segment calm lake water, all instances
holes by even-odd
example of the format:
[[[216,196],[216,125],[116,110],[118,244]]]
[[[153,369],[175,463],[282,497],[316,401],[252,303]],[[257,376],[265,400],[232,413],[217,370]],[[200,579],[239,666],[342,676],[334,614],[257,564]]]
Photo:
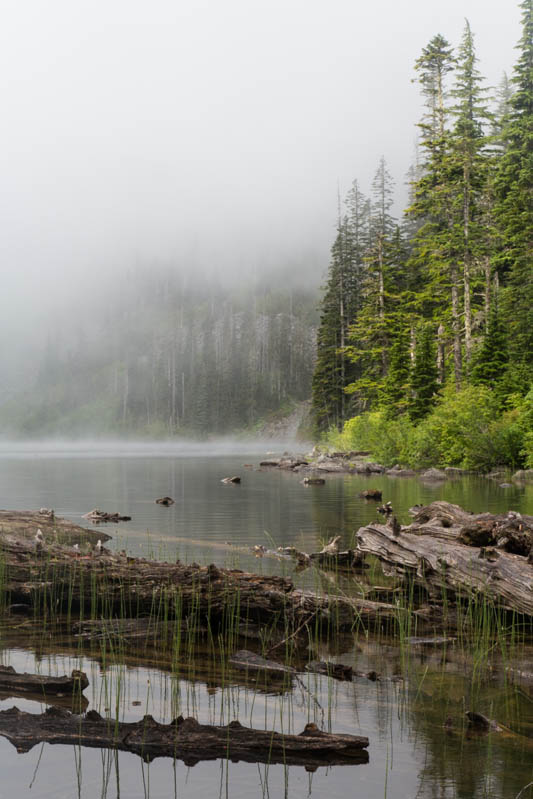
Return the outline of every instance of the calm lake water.
[[[361,679],[347,685],[304,674],[290,691],[263,693],[243,684],[218,685],[204,677],[189,679],[161,664],[150,669],[133,662],[104,662],[68,642],[32,641],[12,627],[1,630],[1,661],[21,670],[58,674],[81,668],[89,674],[88,705],[131,721],[151,712],[157,720],[168,721],[179,713],[220,724],[234,719],[263,728],[299,732],[310,719],[332,730],[369,736],[369,764],[307,771],[303,768],[209,761],[188,769],[181,761],[157,760],[148,766],[132,755],[46,744],[21,755],[4,738],[0,738],[0,799],[16,797],[140,797],[192,799],[198,797],[311,797],[378,799],[513,799],[533,777],[533,683],[512,684],[503,677],[508,660],[502,652],[502,669],[476,681],[458,649],[418,651],[361,635],[338,646],[337,659],[360,670],[374,669],[386,677],[405,676],[404,680],[386,679],[376,683]],[[533,514],[533,486],[501,488],[497,481],[473,476],[436,484],[416,479],[330,475],[325,486],[303,487],[296,475],[275,470],[259,471],[256,466],[266,455],[266,447],[235,445],[178,446],[134,445],[0,448],[0,507],[12,509],[54,508],[57,514],[83,524],[82,514],[96,507],[133,516],[131,522],[101,528],[114,536],[110,545],[139,554],[281,572],[291,567],[247,554],[246,549],[256,544],[295,545],[308,551],[317,550],[323,539],[339,532],[349,545],[357,528],[376,518],[376,505],[358,498],[361,489],[379,487],[402,521],[408,522],[408,507],[442,498],[474,511],[514,509]],[[498,719],[516,734],[467,739],[460,729],[465,710],[472,708]],[[533,673],[533,648],[523,643],[513,655],[513,666]],[[40,703],[8,698],[0,700],[0,710],[13,706],[40,713]],[[154,498],[168,494],[177,501],[170,509],[156,505]],[[241,475],[241,485],[223,485],[221,478]],[[446,732],[442,724],[451,716],[457,732]],[[533,797],[528,788],[520,799]]]

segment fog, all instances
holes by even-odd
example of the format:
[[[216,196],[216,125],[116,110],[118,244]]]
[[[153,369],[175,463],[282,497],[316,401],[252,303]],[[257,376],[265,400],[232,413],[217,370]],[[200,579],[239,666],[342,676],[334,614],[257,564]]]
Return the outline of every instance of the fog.
[[[109,278],[133,267],[149,269],[158,264],[191,275],[217,275],[219,280],[249,280],[283,268],[318,286],[326,268],[335,222],[337,198],[357,176],[367,192],[379,157],[384,154],[397,183],[396,211],[400,212],[405,194],[405,174],[413,158],[420,107],[419,89],[413,82],[413,64],[428,40],[439,31],[457,46],[467,16],[475,33],[481,71],[492,86],[499,82],[503,69],[511,70],[520,29],[518,4],[480,0],[412,0],[408,3],[380,0],[364,3],[353,0],[290,0],[205,2],[118,0],[48,0],[3,0],[0,30],[1,171],[0,190],[2,290],[0,301],[1,361],[32,340],[43,340],[54,316],[90,314],[91,304],[108,291]]]

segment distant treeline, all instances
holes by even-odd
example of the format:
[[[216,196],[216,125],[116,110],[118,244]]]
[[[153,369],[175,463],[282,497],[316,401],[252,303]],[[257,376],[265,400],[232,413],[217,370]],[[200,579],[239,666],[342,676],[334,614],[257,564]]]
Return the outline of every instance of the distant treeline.
[[[505,77],[493,98],[479,73],[473,35],[468,24],[456,52],[442,35],[434,36],[415,63],[415,73],[426,107],[419,125],[419,150],[416,162],[409,170],[410,202],[401,222],[391,215],[393,183],[383,158],[378,165],[369,198],[355,181],[340,212],[327,283],[321,305],[317,366],[313,380],[312,411],[316,432],[346,429],[346,445],[365,445],[365,431],[371,431],[384,459],[473,464],[475,448],[486,449],[476,465],[506,462],[533,463],[533,52],[533,0],[521,2],[523,29],[512,79]],[[435,426],[421,442],[416,429]],[[456,443],[461,432],[472,439],[468,446]]]
[[[293,402],[309,398],[316,349],[317,299],[315,289],[253,287],[243,276],[243,288],[212,286],[206,281],[202,287],[171,270],[161,271],[136,270],[125,276],[106,301],[95,302],[90,322],[73,329],[57,322],[45,343],[33,387],[5,402],[0,410],[0,427],[4,435],[15,434],[26,436],[99,434],[196,435],[252,429],[273,414],[289,411]]]

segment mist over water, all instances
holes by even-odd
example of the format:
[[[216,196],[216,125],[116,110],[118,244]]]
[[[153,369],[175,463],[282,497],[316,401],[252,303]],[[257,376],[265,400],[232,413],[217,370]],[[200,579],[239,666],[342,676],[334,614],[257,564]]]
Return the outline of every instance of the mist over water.
[[[265,439],[238,439],[230,437],[214,437],[206,441],[181,439],[173,441],[157,441],[113,439],[109,440],[95,438],[71,440],[59,438],[15,441],[0,440],[0,458],[134,458],[186,458],[191,457],[214,458],[222,458],[226,456],[251,455],[257,456],[282,454],[288,447],[303,452],[307,451],[313,446],[290,438],[281,440]]]
[[[335,0],[326,7],[319,1],[257,4],[234,0],[221,4],[202,2],[188,6],[160,0],[153,4],[122,0],[105,7],[86,2],[4,2],[0,40],[0,93],[4,122],[1,133],[0,194],[2,291],[0,297],[0,403],[34,387],[47,349],[75,351],[78,339],[96,337],[102,326],[102,310],[119,326],[122,300],[141,275],[158,280],[165,270],[182,277],[187,304],[191,285],[226,287],[230,300],[244,285],[254,287],[265,281],[286,296],[299,285],[316,290],[325,272],[336,219],[336,198],[357,177],[367,191],[379,158],[384,154],[397,183],[396,209],[399,214],[405,199],[405,174],[412,160],[421,100],[412,81],[414,60],[432,35],[440,31],[457,45],[466,15],[476,33],[480,62],[489,84],[497,85],[502,68],[510,68],[519,31],[519,10],[478,0],[452,0],[444,6],[415,0],[407,9],[389,0],[364,5]],[[135,313],[145,313],[134,298]]]

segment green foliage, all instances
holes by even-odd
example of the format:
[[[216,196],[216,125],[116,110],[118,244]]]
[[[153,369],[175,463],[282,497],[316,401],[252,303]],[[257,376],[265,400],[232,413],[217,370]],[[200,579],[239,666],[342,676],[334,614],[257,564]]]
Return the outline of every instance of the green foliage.
[[[457,393],[451,386],[445,390],[437,405],[426,418],[417,424],[404,415],[390,418],[384,410],[364,413],[347,421],[342,432],[328,437],[328,443],[336,448],[369,450],[375,459],[387,467],[397,463],[414,467],[435,466],[452,466],[483,471],[502,465],[533,467],[533,387],[525,398],[516,394],[505,413],[500,413],[500,399],[494,391],[485,385],[468,387]]]
[[[362,414],[347,421],[344,426],[342,433],[328,441],[333,445],[349,450],[367,450],[371,452],[373,457],[386,466],[391,466],[397,463],[404,464],[411,462],[411,449],[413,445],[414,427],[410,422],[406,415],[391,420],[384,411],[374,411]]]
[[[436,402],[438,388],[436,358],[434,343],[434,332],[432,326],[426,323],[418,327],[413,366],[411,372],[410,387],[411,395],[409,399],[409,415],[412,421],[422,420],[427,415]]]
[[[495,302],[488,321],[482,343],[474,358],[473,367],[471,373],[471,379],[474,384],[483,384],[494,387],[500,382],[506,369],[508,358],[507,339],[505,329]]]
[[[444,393],[443,399],[433,411],[417,428],[413,462],[422,465],[459,466],[465,468],[484,470],[499,464],[518,464],[520,460],[520,433],[516,426],[516,413],[500,416],[498,399],[490,388],[483,386],[469,386],[458,393],[450,386]]]

